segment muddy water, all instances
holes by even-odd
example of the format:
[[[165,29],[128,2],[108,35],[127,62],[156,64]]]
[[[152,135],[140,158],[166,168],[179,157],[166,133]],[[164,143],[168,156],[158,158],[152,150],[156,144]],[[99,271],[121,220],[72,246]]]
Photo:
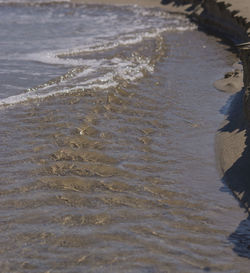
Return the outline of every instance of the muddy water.
[[[229,237],[246,216],[226,187],[221,183],[215,164],[214,135],[223,118],[221,107],[226,104],[228,96],[215,90],[211,84],[227,71],[234,60],[233,55],[214,39],[198,31],[186,19],[156,10],[147,10],[134,7],[71,6],[65,4],[19,5],[1,5],[0,12],[6,18],[1,23],[1,82],[0,137],[1,141],[0,160],[1,167],[0,182],[0,256],[1,272],[201,272],[248,272],[249,260],[238,256]]]

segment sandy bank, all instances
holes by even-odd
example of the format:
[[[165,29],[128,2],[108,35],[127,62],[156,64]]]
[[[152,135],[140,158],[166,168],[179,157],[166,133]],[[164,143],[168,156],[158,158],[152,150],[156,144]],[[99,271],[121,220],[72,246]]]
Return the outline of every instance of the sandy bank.
[[[235,196],[239,199],[246,209],[250,212],[250,142],[249,138],[250,104],[250,46],[242,46],[240,52],[244,73],[240,67],[236,67],[234,71],[225,75],[225,78],[215,83],[215,87],[223,91],[231,93],[231,106],[224,123],[218,131],[216,144],[216,148],[218,156],[219,167],[221,171],[221,177],[230,188]],[[185,14],[195,21],[201,26],[211,30],[218,35],[226,37],[236,44],[250,41],[250,1],[248,0],[184,0],[87,0],[71,0],[75,3],[98,4],[135,5],[146,7],[157,7],[163,8],[171,12],[176,12]],[[243,83],[243,73],[244,75],[244,86]]]
[[[230,188],[234,194],[245,208],[250,212],[250,149],[249,131],[250,111],[249,89],[250,81],[250,51],[247,46],[241,46],[238,51],[243,65],[243,72],[237,69],[224,77],[226,78],[214,84],[218,89],[232,93],[230,100],[231,104],[229,111],[226,116],[225,122],[222,125],[217,134],[217,141],[216,148],[218,157],[219,167],[221,171],[221,176],[223,180]],[[227,0],[223,1],[207,0],[205,5],[209,11],[206,16],[208,17],[207,23],[211,23],[212,27],[215,27],[233,41],[235,44],[249,42],[250,12],[250,0]],[[212,7],[209,7],[209,2],[213,2]]]

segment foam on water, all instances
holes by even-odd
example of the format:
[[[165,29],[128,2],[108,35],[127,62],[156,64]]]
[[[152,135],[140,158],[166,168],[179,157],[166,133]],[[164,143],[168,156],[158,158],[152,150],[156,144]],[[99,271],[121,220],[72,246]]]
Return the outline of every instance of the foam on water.
[[[71,59],[66,57],[76,57],[85,53],[104,51],[110,50],[116,48],[120,46],[127,46],[136,44],[140,43],[149,38],[154,38],[158,37],[161,33],[169,31],[185,31],[194,29],[196,27],[192,26],[185,26],[175,27],[171,26],[167,27],[152,29],[149,31],[140,32],[128,33],[119,37],[112,37],[112,41],[104,41],[90,45],[86,45],[82,47],[78,47],[64,50],[50,51],[46,51],[28,54],[17,57],[16,58],[23,60],[29,60],[52,64],[57,64],[69,66],[85,65],[87,60],[75,59]],[[97,65],[101,65],[95,60],[91,60],[93,63],[97,62]]]
[[[0,100],[0,106],[6,106],[24,102],[36,99],[40,100],[49,97],[61,94],[67,94],[81,91],[97,89],[100,90],[107,89],[111,87],[117,87],[121,79],[131,82],[143,77],[143,71],[146,71],[150,73],[153,72],[153,66],[148,63],[150,63],[150,59],[137,58],[138,63],[131,61],[125,61],[116,57],[106,64],[101,64],[105,61],[98,62],[100,63],[102,69],[106,67],[112,70],[102,76],[96,77],[87,77],[98,69],[97,62],[92,63],[93,66],[88,68],[83,71],[77,71],[71,70],[68,77],[62,77],[56,80],[49,83],[44,84],[35,88],[30,88],[24,93],[17,95],[8,97]],[[78,78],[86,80],[81,80],[81,85],[77,85],[71,89],[66,86],[71,85],[72,80],[76,80]]]
[[[31,66],[32,75],[26,75],[31,78],[31,83],[27,90],[20,94],[20,87],[16,89],[16,94],[10,96],[6,96],[0,100],[0,107],[36,99],[41,99],[63,93],[69,93],[76,89],[71,86],[81,86],[82,90],[91,89],[103,89],[118,85],[123,81],[132,82],[143,77],[145,71],[150,73],[154,71],[154,65],[152,59],[156,58],[156,53],[153,47],[147,52],[148,56],[144,56],[135,48],[161,38],[162,34],[172,31],[183,31],[195,29],[194,25],[188,22],[185,18],[171,15],[162,11],[131,7],[115,8],[105,7],[100,14],[98,6],[81,5],[76,8],[74,5],[64,4],[66,5],[52,5],[45,9],[41,6],[25,6],[12,9],[10,14],[2,12],[4,17],[6,26],[11,25],[17,27],[17,35],[13,35],[13,42],[9,36],[9,41],[0,43],[1,52],[0,59],[7,62],[8,60],[21,62],[25,66]],[[31,65],[36,63],[57,66],[70,69],[67,73],[54,79],[48,74],[48,82],[32,87],[32,76],[38,75]],[[132,52],[128,57],[116,56],[118,51],[125,47]],[[3,73],[10,74],[15,71],[4,71]],[[34,3],[44,3],[48,1],[35,1]],[[102,58],[97,58],[95,54],[101,54]],[[17,1],[18,3],[30,3],[26,1]],[[10,3],[10,1],[3,1],[2,3]],[[14,45],[10,49],[10,42]],[[91,20],[94,24],[88,25]],[[73,68],[78,68],[76,73]]]

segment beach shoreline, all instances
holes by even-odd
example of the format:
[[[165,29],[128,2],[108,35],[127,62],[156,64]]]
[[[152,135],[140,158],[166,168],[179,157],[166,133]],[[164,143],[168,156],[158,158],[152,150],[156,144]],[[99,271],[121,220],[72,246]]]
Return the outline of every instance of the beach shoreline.
[[[2,144],[0,161],[2,165],[1,181],[2,249],[1,269],[5,272],[108,272],[228,272],[249,272],[250,246],[250,217],[236,199],[245,201],[250,194],[246,189],[250,159],[248,149],[248,132],[243,106],[244,93],[243,82],[247,83],[247,71],[248,55],[242,52],[243,67],[236,55],[237,47],[227,38],[226,29],[215,30],[217,25],[207,24],[211,17],[207,7],[194,4],[204,0],[185,1],[185,5],[172,0],[162,5],[159,0],[31,0],[4,0],[0,9],[2,19],[1,46],[1,131],[0,137]],[[243,43],[245,25],[241,32]]]
[[[231,105],[224,122],[216,135],[216,152],[219,172],[222,180],[226,183],[243,206],[250,212],[250,188],[248,184],[248,177],[250,177],[250,172],[247,167],[250,160],[250,156],[248,134],[248,122],[245,113],[249,107],[245,92],[248,84],[245,78],[243,83],[243,74],[248,75],[250,69],[247,65],[247,55],[241,54],[241,59],[243,63],[243,69],[238,66],[235,70],[232,66],[232,71],[219,81],[215,82],[215,87],[221,91],[231,93]],[[229,39],[234,45],[240,43],[248,42],[250,39],[250,3],[246,0],[223,0],[225,1],[211,0],[200,1],[194,0],[169,0],[163,1],[141,0],[71,0],[72,3],[83,4],[135,5],[150,8],[161,8],[167,11],[186,15],[194,21],[200,26],[206,28],[219,37]]]

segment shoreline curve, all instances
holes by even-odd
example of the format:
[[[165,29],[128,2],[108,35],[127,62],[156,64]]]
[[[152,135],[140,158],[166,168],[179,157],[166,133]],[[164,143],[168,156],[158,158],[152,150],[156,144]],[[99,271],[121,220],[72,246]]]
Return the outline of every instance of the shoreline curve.
[[[71,2],[77,4],[134,5],[153,8],[162,8],[173,13],[180,13],[186,15],[202,29],[231,42],[232,46],[238,54],[242,62],[243,68],[239,66],[231,72],[226,74],[224,79],[215,82],[215,87],[220,90],[231,93],[230,106],[224,122],[216,135],[216,152],[218,165],[222,180],[231,190],[233,194],[250,215],[250,128],[249,124],[250,120],[250,4],[249,0],[71,0]]]

